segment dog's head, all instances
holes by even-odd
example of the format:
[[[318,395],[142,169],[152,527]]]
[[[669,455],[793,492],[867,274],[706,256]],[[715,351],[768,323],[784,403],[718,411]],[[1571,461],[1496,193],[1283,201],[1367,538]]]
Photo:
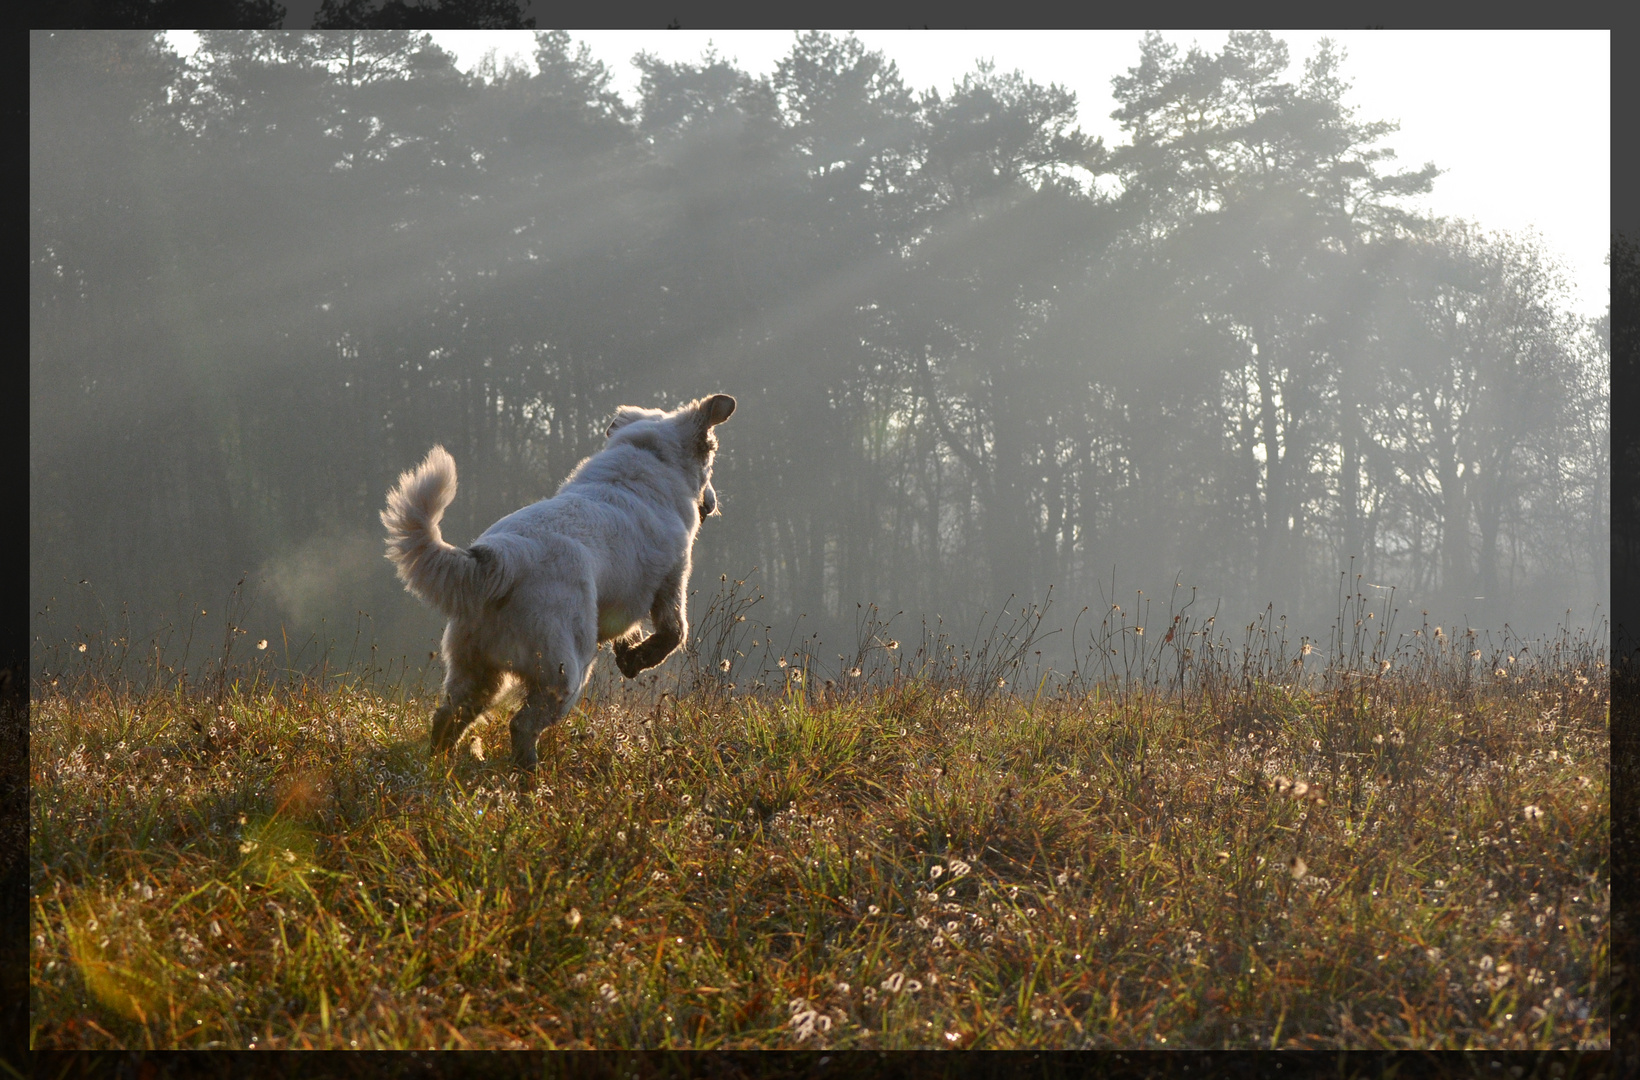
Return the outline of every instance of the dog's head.
[[[698,490],[698,509],[702,518],[717,513],[718,500],[711,482],[712,465],[718,443],[713,429],[731,416],[736,406],[735,398],[725,394],[714,394],[689,403],[671,412],[634,406],[620,406],[605,431],[610,444],[625,442],[653,453],[663,461],[684,471]]]

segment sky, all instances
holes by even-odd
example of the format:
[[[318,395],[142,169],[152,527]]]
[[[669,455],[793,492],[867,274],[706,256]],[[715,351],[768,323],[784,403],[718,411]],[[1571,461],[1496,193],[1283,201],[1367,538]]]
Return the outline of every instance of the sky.
[[[1343,76],[1354,84],[1347,98],[1361,120],[1398,120],[1401,130],[1384,140],[1406,169],[1431,161],[1443,170],[1431,194],[1414,203],[1422,209],[1512,232],[1536,231],[1567,269],[1568,307],[1592,315],[1605,311],[1609,300],[1609,274],[1605,262],[1610,236],[1610,31],[1277,31],[1274,35],[1288,43],[1295,80],[1320,37],[1330,37],[1344,47]],[[865,44],[893,60],[910,88],[947,90],[985,58],[1004,71],[1018,69],[1039,83],[1059,83],[1077,94],[1082,129],[1115,145],[1123,135],[1112,119],[1111,78],[1138,63],[1139,31],[864,30],[856,33]],[[639,74],[629,60],[642,50],[670,62],[697,61],[709,45],[752,75],[768,74],[791,47],[793,31],[618,30],[570,32],[614,72],[615,89],[635,104]],[[516,56],[529,67],[534,35],[528,31],[433,31],[433,37],[469,71],[492,48],[499,57]],[[1184,50],[1194,42],[1215,53],[1226,43],[1225,31],[1166,31],[1164,36]],[[189,47],[191,35],[173,36],[179,51]]]

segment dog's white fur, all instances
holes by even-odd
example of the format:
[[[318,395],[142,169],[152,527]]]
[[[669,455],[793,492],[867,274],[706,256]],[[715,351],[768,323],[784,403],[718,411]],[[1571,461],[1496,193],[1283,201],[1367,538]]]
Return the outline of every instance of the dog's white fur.
[[[536,765],[538,735],[573,708],[584,689],[600,642],[612,641],[617,665],[628,678],[661,662],[687,639],[686,600],[692,545],[702,517],[717,511],[711,473],[716,443],[712,430],[735,410],[734,398],[718,393],[668,412],[623,405],[609,424],[605,448],[578,464],[554,496],[523,508],[497,521],[466,550],[443,541],[438,522],[457,492],[455,461],[437,445],[418,468],[401,476],[380,516],[388,532],[387,553],[408,590],[449,616],[443,639],[444,699],[433,716],[432,752],[447,750],[496,697],[507,674],[522,680],[526,702],[510,723],[515,766],[528,771]],[[639,641],[639,619],[649,614],[655,632]]]

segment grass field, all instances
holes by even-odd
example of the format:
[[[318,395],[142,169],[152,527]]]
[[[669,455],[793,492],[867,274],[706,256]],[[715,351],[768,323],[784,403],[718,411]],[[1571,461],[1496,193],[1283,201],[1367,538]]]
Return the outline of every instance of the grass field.
[[[568,723],[547,737],[535,787],[521,791],[507,769],[504,708],[450,761],[427,761],[428,696],[355,678],[138,682],[90,669],[40,679],[29,713],[32,1047],[978,1047],[1603,1048],[1611,1036],[1609,680],[1601,648],[1571,637],[1531,644],[1420,629],[1390,641],[1355,604],[1328,646],[1289,645],[1264,621],[1234,650],[1188,617],[1137,634],[1118,610],[1086,642],[1103,666],[1064,679],[1025,669],[1030,637],[1004,631],[965,651],[938,637],[902,649],[868,619],[858,649],[825,677],[808,652],[771,653],[767,633],[731,602],[697,628],[702,648],[668,694],[602,682]]]

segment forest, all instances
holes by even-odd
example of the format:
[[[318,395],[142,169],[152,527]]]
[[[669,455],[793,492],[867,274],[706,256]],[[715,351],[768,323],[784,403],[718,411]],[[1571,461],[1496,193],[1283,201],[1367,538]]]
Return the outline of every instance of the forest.
[[[1315,636],[1336,616],[1340,571],[1394,595],[1403,619],[1531,630],[1602,617],[1610,587],[1610,322],[1570,312],[1556,259],[1535,240],[1409,209],[1439,178],[1439,162],[1408,166],[1394,158],[1395,122],[1347,108],[1348,57],[1326,45],[1296,65],[1271,33],[1235,33],[1217,54],[1144,36],[1113,85],[1124,140],[1116,146],[1083,135],[1069,91],[981,64],[948,90],[914,93],[890,59],[844,34],[799,34],[770,77],[756,78],[713,53],[677,65],[643,55],[640,101],[623,102],[607,67],[561,30],[535,34],[535,72],[506,61],[465,73],[421,32],[202,31],[199,51],[182,59],[158,31],[30,33],[29,180],[30,593],[37,645],[202,621],[219,635],[228,596],[241,579],[249,640],[366,635],[388,652],[425,657],[439,621],[400,590],[383,555],[377,513],[392,479],[442,442],[461,470],[445,536],[463,544],[504,513],[552,492],[624,403],[667,406],[720,390],[740,401],[715,467],[723,517],[707,521],[694,555],[700,603],[727,577],[755,583],[767,624],[850,637],[861,603],[961,630],[1051,597],[1056,620],[1152,597],[1246,624],[1268,610]]]

